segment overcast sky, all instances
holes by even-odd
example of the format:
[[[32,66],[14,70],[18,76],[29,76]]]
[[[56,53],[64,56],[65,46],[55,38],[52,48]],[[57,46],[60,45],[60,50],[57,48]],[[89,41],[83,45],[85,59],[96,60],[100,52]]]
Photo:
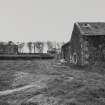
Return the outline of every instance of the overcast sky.
[[[48,40],[55,41],[68,41],[70,38],[73,27],[74,22],[81,21],[101,21],[105,22],[105,0],[0,0],[0,41],[6,41],[10,40],[15,41],[35,41],[39,40],[44,41]]]

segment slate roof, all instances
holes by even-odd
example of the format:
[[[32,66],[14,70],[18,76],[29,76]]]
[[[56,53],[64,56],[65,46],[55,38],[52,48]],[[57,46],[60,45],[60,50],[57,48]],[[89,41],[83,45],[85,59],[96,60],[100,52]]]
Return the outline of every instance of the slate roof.
[[[63,45],[62,46],[63,49],[64,47],[69,45],[70,43],[70,41],[68,42]]]
[[[76,25],[79,29],[82,35],[105,35],[105,22],[78,22],[74,24],[76,24]]]

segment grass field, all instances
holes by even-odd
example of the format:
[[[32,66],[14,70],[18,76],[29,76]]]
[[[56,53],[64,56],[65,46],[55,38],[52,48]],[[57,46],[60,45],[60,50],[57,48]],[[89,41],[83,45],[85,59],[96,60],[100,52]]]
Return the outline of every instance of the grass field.
[[[1,60],[0,63],[0,105],[105,105],[105,76],[104,67],[103,65],[100,69],[99,65],[86,69],[71,68],[62,64],[61,64],[54,60],[5,60]]]

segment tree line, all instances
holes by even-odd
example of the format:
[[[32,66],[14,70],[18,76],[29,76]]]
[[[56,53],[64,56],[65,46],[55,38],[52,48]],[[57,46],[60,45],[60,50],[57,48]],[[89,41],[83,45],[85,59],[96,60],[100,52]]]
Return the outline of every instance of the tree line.
[[[60,42],[48,41],[44,42],[42,41],[30,42],[32,41],[28,42],[15,42],[17,43],[10,41],[9,42],[5,43],[7,42],[0,42],[0,46],[3,45],[7,44],[10,45],[17,45],[18,47],[18,51],[19,53],[23,53],[24,51],[23,52],[24,48],[25,44],[26,45],[28,49],[28,53],[34,53],[38,52],[39,53],[43,53],[44,47],[46,46],[48,50],[52,50],[53,48],[57,49],[61,49],[61,47],[64,43],[65,42]]]

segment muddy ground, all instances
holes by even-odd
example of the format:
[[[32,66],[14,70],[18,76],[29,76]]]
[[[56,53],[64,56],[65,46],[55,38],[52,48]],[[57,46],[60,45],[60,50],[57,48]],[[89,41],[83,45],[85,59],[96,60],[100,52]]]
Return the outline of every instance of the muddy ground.
[[[89,68],[72,68],[66,65],[62,64],[57,61],[53,60],[16,60],[18,61],[8,60],[10,61],[2,60],[4,61],[0,61],[0,105],[105,105],[105,74],[104,63],[102,67],[98,66],[100,65],[93,66]],[[99,64],[102,65],[102,64],[103,63]]]

